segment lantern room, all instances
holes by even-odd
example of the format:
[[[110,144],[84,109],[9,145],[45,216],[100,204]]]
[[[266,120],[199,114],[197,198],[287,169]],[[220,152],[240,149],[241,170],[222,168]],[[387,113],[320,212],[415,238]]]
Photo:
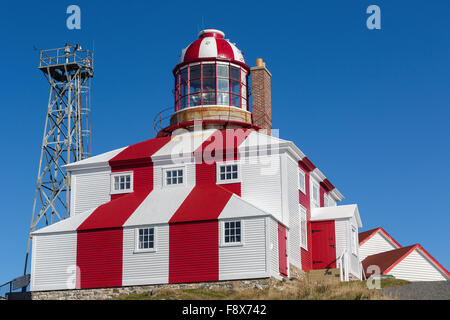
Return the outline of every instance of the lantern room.
[[[252,125],[252,121],[248,100],[249,96],[248,81],[250,69],[246,64],[242,53],[235,45],[225,38],[225,34],[221,30],[211,29],[204,29],[198,35],[198,39],[182,50],[179,62],[173,71],[175,79],[174,86],[174,113],[171,117],[171,127],[176,128],[180,127],[187,128],[191,127],[193,121],[203,121],[203,127],[212,128],[227,128],[248,127]]]

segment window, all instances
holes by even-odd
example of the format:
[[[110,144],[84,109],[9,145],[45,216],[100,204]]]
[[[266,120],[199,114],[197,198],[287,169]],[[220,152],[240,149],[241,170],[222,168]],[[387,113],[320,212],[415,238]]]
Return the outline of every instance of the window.
[[[148,251],[155,250],[155,231],[154,227],[148,227],[146,228],[140,228],[138,229],[137,238],[137,251]]]
[[[327,194],[324,194],[324,207],[328,207],[329,205],[329,199]]]
[[[207,61],[188,65],[180,69],[175,75],[175,103],[177,111],[189,107],[193,107],[203,105],[219,105],[234,106],[240,108],[247,109],[248,105],[247,101],[248,97],[247,81],[248,75],[248,71],[240,66],[228,63],[218,62],[212,63]]]
[[[299,169],[299,190],[306,194],[305,174],[303,170]]]
[[[233,183],[238,182],[240,181],[239,172],[239,165],[236,163],[227,163],[225,164],[217,164],[217,183],[221,184],[228,183]]]
[[[223,223],[224,227],[224,243],[225,245],[230,244],[240,244],[241,242],[241,221],[228,221]]]
[[[184,184],[184,169],[182,168],[176,168],[174,169],[166,169],[165,172],[165,184],[166,186],[179,185]]]
[[[307,214],[306,209],[302,206],[300,205],[300,229],[301,235],[300,233],[301,239],[301,247],[305,249],[306,250],[308,250],[307,239]]]
[[[122,172],[120,173],[115,173],[111,174],[111,194],[113,194],[128,193],[133,191],[133,176],[132,172]]]
[[[353,225],[351,230],[352,234],[351,233],[352,241],[352,247],[351,249],[353,254],[357,255],[357,249],[359,245],[358,240],[356,228]]]
[[[312,191],[311,194],[312,202],[312,206],[315,207],[320,207],[319,190],[319,185],[316,183],[312,181],[311,183],[312,187],[311,186]]]

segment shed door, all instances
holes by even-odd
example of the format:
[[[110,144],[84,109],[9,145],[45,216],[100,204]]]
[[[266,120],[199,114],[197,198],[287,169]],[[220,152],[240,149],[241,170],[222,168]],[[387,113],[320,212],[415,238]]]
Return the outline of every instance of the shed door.
[[[322,221],[318,222],[311,222],[312,232],[312,247],[313,269],[319,269],[336,268],[336,254],[335,231],[335,225],[334,221]]]
[[[279,266],[279,271],[281,275],[286,276],[287,276],[287,259],[286,240],[287,240],[285,227],[280,224],[278,224],[278,238]]]

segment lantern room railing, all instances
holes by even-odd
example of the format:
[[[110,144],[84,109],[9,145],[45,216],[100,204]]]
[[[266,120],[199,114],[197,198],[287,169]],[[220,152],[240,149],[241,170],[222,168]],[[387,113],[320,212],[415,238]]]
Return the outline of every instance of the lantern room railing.
[[[170,107],[163,109],[156,114],[154,118],[154,129],[156,136],[163,128],[167,127],[170,121],[170,118],[174,111],[174,107]]]

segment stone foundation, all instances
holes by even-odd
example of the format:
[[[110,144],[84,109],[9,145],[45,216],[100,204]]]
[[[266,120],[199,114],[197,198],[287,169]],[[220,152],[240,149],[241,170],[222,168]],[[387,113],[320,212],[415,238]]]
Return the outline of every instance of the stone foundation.
[[[306,276],[306,272],[298,268],[291,264],[289,264],[290,272],[290,278],[293,279],[304,279]]]
[[[273,278],[265,278],[261,279],[243,280],[229,281],[207,282],[193,283],[171,284],[148,285],[111,288],[81,289],[53,291],[40,291],[32,292],[32,300],[100,300],[111,299],[123,295],[148,293],[149,295],[153,295],[158,291],[164,289],[205,289],[209,290],[216,289],[236,290],[255,289],[253,288],[264,289],[276,285],[279,281]]]

